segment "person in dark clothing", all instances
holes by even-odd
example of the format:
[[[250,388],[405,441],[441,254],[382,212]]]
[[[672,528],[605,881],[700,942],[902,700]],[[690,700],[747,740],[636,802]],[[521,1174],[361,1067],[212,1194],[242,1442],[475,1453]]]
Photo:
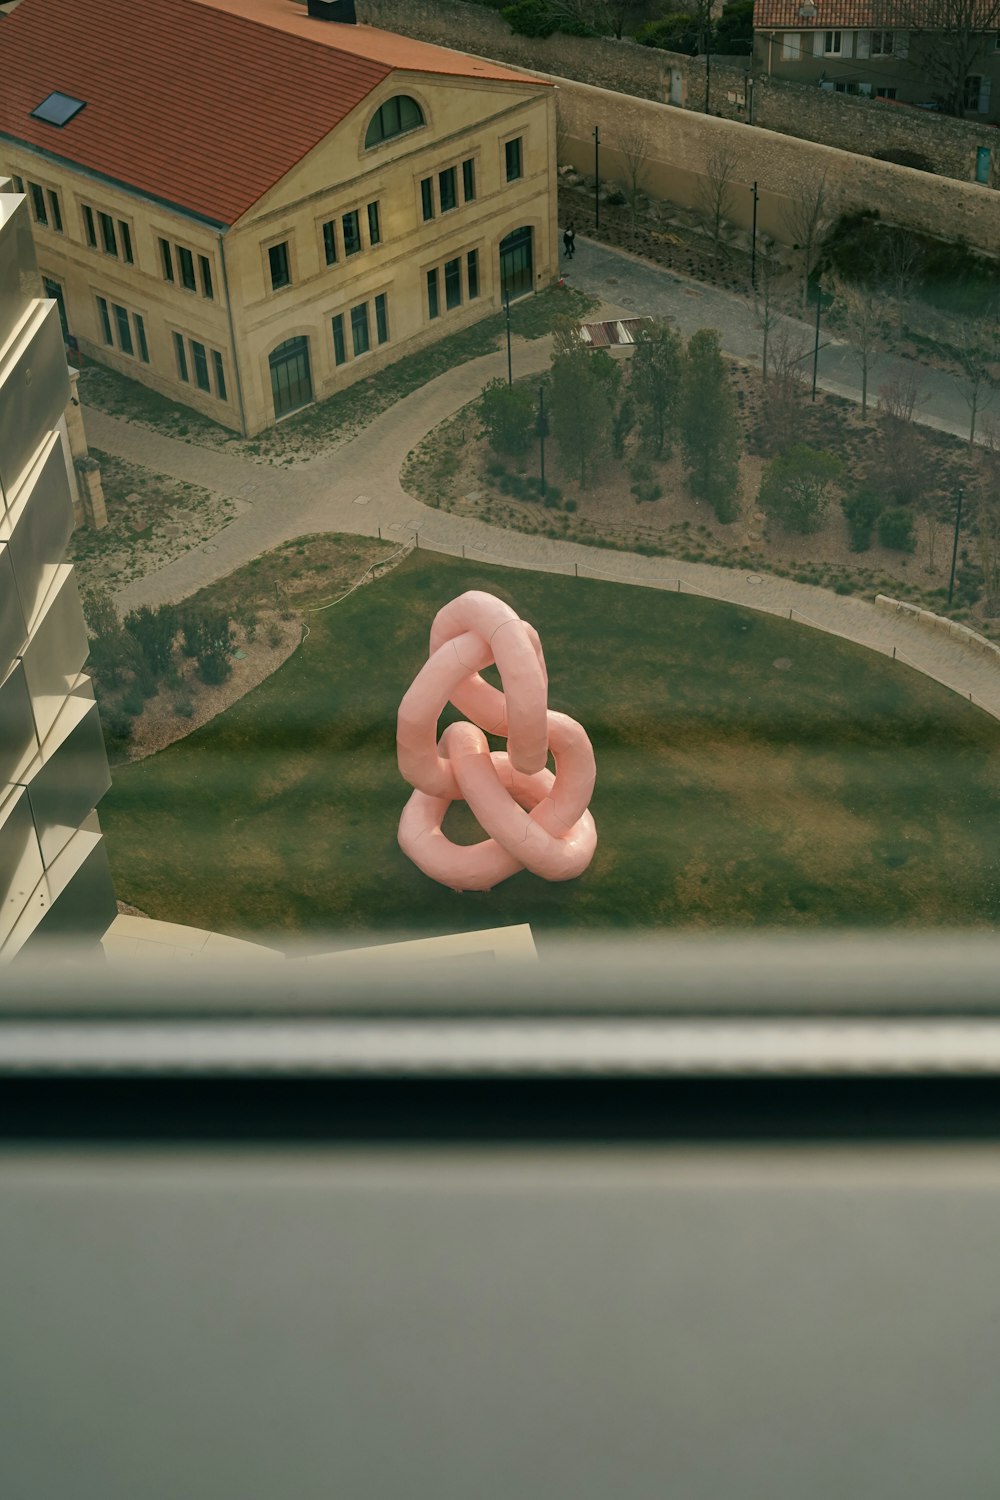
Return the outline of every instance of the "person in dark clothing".
[[[575,230],[571,224],[565,231],[563,237],[564,247],[565,253],[568,258],[573,258],[575,245]]]

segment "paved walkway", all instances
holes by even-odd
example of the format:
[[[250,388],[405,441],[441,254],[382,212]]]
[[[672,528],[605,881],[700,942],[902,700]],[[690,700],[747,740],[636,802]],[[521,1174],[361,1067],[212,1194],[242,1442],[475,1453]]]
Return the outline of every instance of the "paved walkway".
[[[418,536],[421,546],[510,566],[615,579],[627,583],[695,592],[801,621],[893,656],[950,686],[1000,718],[1000,668],[992,660],[944,634],[859,599],[764,574],[616,552],[506,530],[426,506],[404,492],[398,477],[406,455],[428,431],[463,407],[488,379],[507,370],[504,350],[453,369],[387,410],[359,435],[329,455],[297,465],[278,468],[184,442],[94,410],[86,411],[87,432],[94,446],[161,473],[210,488],[237,501],[238,515],[210,540],[120,591],[116,601],[121,610],[181,599],[280,544],[301,535],[326,531],[406,539]],[[691,288],[677,277],[585,241],[573,264],[574,282],[603,296],[620,291],[619,310],[663,312],[643,301],[648,276],[678,284],[672,297],[687,299]],[[549,365],[549,341],[514,343],[515,373],[539,372]],[[691,317],[690,329],[706,325],[705,313],[731,315],[737,299],[702,288],[706,301]],[[740,353],[736,321],[725,325],[724,347]],[[618,285],[609,287],[607,271]]]

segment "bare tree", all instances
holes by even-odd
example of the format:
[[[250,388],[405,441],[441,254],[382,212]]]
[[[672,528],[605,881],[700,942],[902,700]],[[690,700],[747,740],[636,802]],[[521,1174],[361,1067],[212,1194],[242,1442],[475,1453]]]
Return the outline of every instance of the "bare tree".
[[[992,52],[994,35],[1000,28],[1000,0],[880,0],[875,9],[875,24],[892,30],[894,39],[906,34],[908,48],[916,47],[919,53],[919,68],[946,112],[962,117],[969,108],[976,108],[968,94],[970,78],[985,71],[984,64],[988,53]]]
[[[955,365],[960,390],[969,410],[968,445],[974,445],[979,415],[993,401],[996,391],[993,371],[1000,357],[998,338],[997,304],[986,305],[978,317],[953,317],[925,307],[921,313],[921,326],[924,334],[932,339],[942,358]]]
[[[861,373],[862,389],[861,416],[867,418],[869,374],[884,351],[888,329],[884,309],[884,299],[869,287],[850,285],[838,279],[834,284],[834,291],[841,308],[846,333],[851,354]]]
[[[782,318],[777,305],[776,288],[779,272],[774,260],[769,257],[757,256],[756,286],[754,290],[751,307],[756,324],[762,335],[762,379],[765,386],[768,380],[769,341],[773,332]]]
[[[823,238],[831,222],[831,207],[826,185],[826,170],[818,178],[803,185],[791,194],[784,216],[784,227],[793,247],[799,254],[802,279],[801,304],[803,315],[807,308],[810,277],[819,254]]]
[[[810,351],[808,343],[804,342],[793,324],[781,319],[772,333],[770,343],[770,377],[764,390],[763,415],[767,446],[770,452],[778,451],[792,441],[799,425],[799,415],[805,397],[806,381],[806,360]]]
[[[919,499],[926,490],[928,482],[927,466],[920,446],[915,439],[913,421],[916,408],[927,397],[920,391],[919,378],[912,367],[903,367],[894,378],[880,386],[878,396],[878,417],[881,440],[879,452],[880,468],[880,481],[898,503],[910,503]]]
[[[913,282],[924,258],[923,248],[911,230],[899,227],[887,234],[885,241],[885,268],[889,278],[892,294],[897,301],[904,303],[912,296]]]
[[[978,490],[975,505],[976,541],[984,582],[986,611],[991,615],[1000,614],[1000,431],[994,419],[986,424],[983,446],[984,468],[983,481]]]
[[[932,576],[935,571],[937,545],[943,532],[944,526],[937,503],[931,503],[920,510],[918,517],[918,529],[925,548],[926,556],[926,572]]]
[[[697,194],[698,209],[706,221],[716,262],[721,259],[723,248],[723,231],[725,223],[731,218],[734,206],[733,183],[740,157],[735,147],[725,140],[719,140],[709,150]]]
[[[624,126],[617,134],[616,143],[625,168],[624,188],[630,215],[630,240],[634,248],[636,233],[636,223],[639,204],[643,190],[643,183],[652,140],[651,132],[639,119]]]

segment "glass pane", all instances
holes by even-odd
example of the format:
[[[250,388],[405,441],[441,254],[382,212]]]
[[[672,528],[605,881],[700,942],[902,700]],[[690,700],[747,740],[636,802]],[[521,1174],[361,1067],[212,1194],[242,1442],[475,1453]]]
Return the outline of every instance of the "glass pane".
[[[173,335],[179,377],[182,381],[187,382],[189,378],[184,343],[183,338],[176,331]]]
[[[431,178],[426,178],[421,181],[421,195],[423,219],[427,221],[434,218],[433,182]]]
[[[268,251],[272,289],[279,289],[290,284],[290,277],[287,241],[271,247]]]
[[[43,280],[43,288],[45,296],[55,301],[57,305],[64,341],[68,338],[69,331],[62,286],[46,276]]]
[[[332,320],[333,342],[334,346],[335,362],[338,366],[346,363],[346,349],[344,333],[343,315],[335,315]]]
[[[342,226],[344,249],[345,256],[350,256],[359,252],[362,248],[362,244],[360,231],[359,216],[357,211],[351,211],[342,217]]]
[[[521,161],[521,138],[506,143],[505,149],[506,157],[506,174],[508,183],[520,178],[522,174]]]
[[[467,253],[467,265],[468,298],[475,299],[479,294],[478,251],[473,250]]]
[[[87,242],[92,247],[96,247],[97,243],[95,224],[93,212],[89,206],[84,205],[83,210]]]
[[[171,248],[168,241],[161,238],[159,241],[164,279],[169,282],[174,282],[174,275]]]
[[[123,352],[130,355],[133,353],[133,347],[128,314],[122,306],[114,305],[113,309],[117,327],[120,347]]]
[[[217,396],[223,401],[227,400],[227,389],[224,371],[224,366],[222,357],[220,351],[213,351],[213,362],[215,374]]]
[[[108,346],[113,346],[113,340],[108,305],[104,298],[98,297],[97,300],[100,316],[104,341]]]
[[[103,246],[106,253],[117,257],[118,251],[114,221],[110,216],[100,211],[98,217],[100,222]]]
[[[368,204],[367,210],[369,234],[369,242],[372,247],[376,246],[381,243],[379,209],[378,202]]]
[[[57,91],[51,93],[30,112],[32,116],[60,128],[64,126],[85,106],[85,102]]]
[[[44,194],[42,188],[38,184],[30,183],[30,190],[33,206],[35,219],[39,224],[47,226],[48,222]]]
[[[424,123],[423,116],[419,106],[411,96],[398,96],[398,102],[400,109],[400,130],[410,130]]]
[[[144,324],[144,320],[141,315],[133,314],[134,322],[140,357],[143,361],[148,363],[150,358]]]
[[[60,203],[57,193],[50,189],[48,194],[52,224],[55,230],[59,232],[63,232],[63,226]]]
[[[187,290],[196,290],[194,263],[191,251],[183,247],[177,247],[178,264],[181,283]]]
[[[436,318],[439,314],[438,273],[435,268],[427,273],[428,301],[429,316],[431,319]]]
[[[370,343],[367,304],[361,304],[351,310],[351,318],[353,345],[355,357],[369,351]]]
[[[451,309],[461,304],[461,291],[460,259],[456,258],[446,263],[444,268],[445,282],[446,308]]]
[[[210,387],[207,356],[205,346],[199,342],[192,339],[191,344],[196,385],[204,391],[210,391]]]
[[[386,294],[378,294],[375,299],[376,326],[378,343],[383,344],[388,341],[387,299]]]
[[[211,265],[206,256],[199,256],[199,267],[201,279],[202,295],[208,299],[213,299],[213,285],[211,269]]]
[[[312,398],[312,391],[307,337],[301,336],[284,342],[271,355],[269,360],[275,413],[278,418],[308,403]]]
[[[336,262],[337,258],[335,226],[334,221],[327,221],[322,225],[325,259],[328,265]]]
[[[475,164],[473,159],[467,159],[463,164],[463,189],[465,201],[475,200]]]
[[[119,230],[121,238],[122,254],[124,261],[129,264],[133,264],[134,260],[130,230],[128,224],[123,221],[119,221]]]
[[[457,189],[455,168],[449,168],[439,174],[440,207],[442,212],[455,208],[457,204]]]

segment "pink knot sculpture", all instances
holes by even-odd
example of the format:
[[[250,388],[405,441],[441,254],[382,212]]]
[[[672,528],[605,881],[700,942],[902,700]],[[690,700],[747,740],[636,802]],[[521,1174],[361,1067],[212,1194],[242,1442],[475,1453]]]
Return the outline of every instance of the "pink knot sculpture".
[[[400,703],[397,727],[397,750],[400,773],[415,788],[401,815],[398,837],[403,852],[428,876],[456,890],[487,890],[523,868],[553,882],[577,877],[590,864],[596,845],[596,827],[587,807],[597,778],[593,750],[585,730],[571,717],[547,709],[547,673],[538,633],[501,600],[484,592],[468,591],[439,610],[431,628],[429,657]],[[442,821],[452,800],[465,800],[488,837],[472,846],[455,845],[442,831]],[[437,720],[449,700],[470,722],[453,723],[437,741]],[[495,661],[505,690],[496,690],[478,674]],[[507,752],[491,752],[485,733],[507,738]],[[545,766],[550,750],[555,766],[555,775]]]

